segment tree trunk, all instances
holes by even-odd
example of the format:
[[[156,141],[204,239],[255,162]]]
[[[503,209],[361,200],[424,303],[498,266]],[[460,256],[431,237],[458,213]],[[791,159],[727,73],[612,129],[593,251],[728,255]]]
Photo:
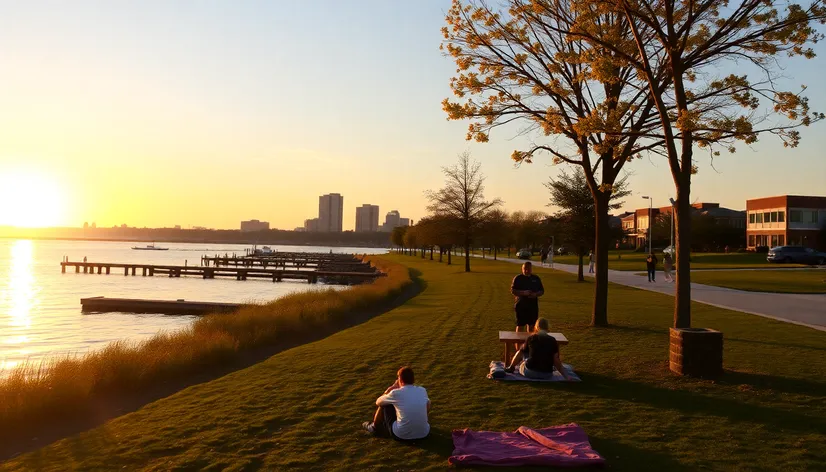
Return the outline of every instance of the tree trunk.
[[[584,254],[584,248],[580,246],[578,252],[578,267],[577,282],[584,282],[583,264]]]
[[[448,250],[448,256],[447,265],[452,265],[452,257],[453,247],[451,246]]]
[[[470,272],[470,241],[469,237],[466,237],[465,246],[465,272]]]
[[[494,260],[497,260],[497,257],[498,249],[495,245],[494,247]]]
[[[609,217],[608,213],[610,194],[599,192],[595,198],[595,249],[594,253],[595,261],[595,272],[594,276],[595,282],[591,326],[608,326],[608,317],[607,313],[608,303],[608,252],[610,244]]]
[[[431,245],[430,250],[430,259],[431,261],[434,260],[433,255],[434,248]]]
[[[675,226],[676,258],[676,287],[674,313],[674,328],[691,328],[691,297],[690,274],[691,228],[690,183],[690,173],[677,187],[677,194]]]
[[[441,263],[443,260],[443,256],[444,250],[440,245],[439,256],[439,262]]]
[[[510,258],[511,257],[510,252],[511,252],[510,249],[510,245],[508,245],[507,252],[507,258]]]

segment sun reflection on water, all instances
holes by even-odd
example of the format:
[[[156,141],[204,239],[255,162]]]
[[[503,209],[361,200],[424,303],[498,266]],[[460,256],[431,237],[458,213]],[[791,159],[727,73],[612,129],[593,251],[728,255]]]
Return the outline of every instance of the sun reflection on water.
[[[28,240],[18,240],[11,246],[11,260],[8,284],[8,297],[10,301],[10,326],[25,329],[30,327],[32,322],[31,315],[32,309],[35,303],[35,297],[33,265],[33,243]],[[28,338],[24,335],[17,335],[6,338],[5,342],[25,343]]]

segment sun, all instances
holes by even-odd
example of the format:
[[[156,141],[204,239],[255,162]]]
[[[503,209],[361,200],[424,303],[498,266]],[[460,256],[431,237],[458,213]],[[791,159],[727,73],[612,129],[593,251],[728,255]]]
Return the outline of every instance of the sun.
[[[66,202],[59,182],[47,175],[41,173],[22,171],[8,171],[0,169],[0,226],[32,227],[47,227],[60,225],[65,219]]]

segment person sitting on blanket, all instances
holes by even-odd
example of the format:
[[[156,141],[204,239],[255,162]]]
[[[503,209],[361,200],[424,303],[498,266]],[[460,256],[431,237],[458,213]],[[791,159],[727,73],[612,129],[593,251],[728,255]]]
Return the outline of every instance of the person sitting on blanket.
[[[567,380],[571,380],[563,366],[559,354],[559,349],[556,339],[548,333],[549,323],[546,318],[539,318],[536,322],[534,331],[515,355],[506,370],[512,374],[517,368],[520,375],[534,379],[552,379],[554,367]]]
[[[365,422],[361,425],[369,432],[378,436],[389,437],[400,440],[409,440],[422,439],[429,435],[430,427],[428,420],[428,415],[431,405],[425,388],[414,384],[414,372],[408,365],[399,369],[395,383],[388,388],[376,401],[377,408],[373,422]]]

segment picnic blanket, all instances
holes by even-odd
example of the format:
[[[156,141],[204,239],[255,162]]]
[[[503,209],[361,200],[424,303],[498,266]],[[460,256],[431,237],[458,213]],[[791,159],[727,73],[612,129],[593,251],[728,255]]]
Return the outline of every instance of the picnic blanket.
[[[586,433],[575,423],[540,429],[533,429],[523,426],[512,432],[498,432],[463,430],[454,430],[452,434],[454,450],[448,461],[450,465],[537,466],[547,466],[566,467],[600,465],[604,463],[604,459],[592,449]]]
[[[555,370],[552,379],[534,379],[523,376],[517,372],[511,373],[504,372],[505,367],[503,362],[499,361],[492,361],[490,364],[490,371],[486,378],[507,381],[520,381],[543,382],[566,382],[565,378],[560,373]],[[563,367],[571,378],[571,381],[581,381],[571,365],[563,363]]]

